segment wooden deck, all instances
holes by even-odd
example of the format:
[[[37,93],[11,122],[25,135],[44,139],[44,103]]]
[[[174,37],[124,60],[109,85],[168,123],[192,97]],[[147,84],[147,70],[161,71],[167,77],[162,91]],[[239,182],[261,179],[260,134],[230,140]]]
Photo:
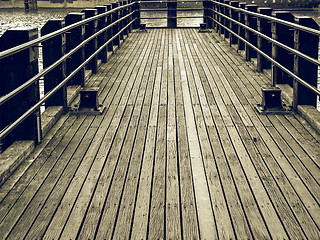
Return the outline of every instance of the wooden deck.
[[[261,86],[269,86],[269,79],[253,70],[214,33],[199,33],[194,29],[154,29],[147,32],[136,32],[129,36],[119,50],[90,82],[91,86],[100,86],[99,100],[108,108],[101,116],[71,115],[63,116],[29,158],[0,189],[0,236],[15,239],[27,238],[64,239],[128,239],[217,239],[272,239],[320,239],[320,136],[298,115],[258,115],[253,106],[261,102]]]

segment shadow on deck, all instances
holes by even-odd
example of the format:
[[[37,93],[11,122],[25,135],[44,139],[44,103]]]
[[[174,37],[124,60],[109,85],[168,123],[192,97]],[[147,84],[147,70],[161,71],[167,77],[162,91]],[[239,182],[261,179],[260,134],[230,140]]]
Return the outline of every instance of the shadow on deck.
[[[102,65],[99,73],[91,78],[89,86],[100,86],[99,100],[107,107],[105,113],[99,116],[73,115],[64,115],[52,129],[41,144],[0,189],[0,235],[12,239],[26,238],[67,239],[102,239],[106,238],[125,239],[130,237],[134,239],[190,239],[275,238],[320,239],[320,233],[320,167],[320,136],[298,115],[258,115],[253,106],[261,102],[261,86],[269,86],[269,79],[255,71],[213,33],[199,33],[194,29],[155,29],[132,34],[107,64]]]

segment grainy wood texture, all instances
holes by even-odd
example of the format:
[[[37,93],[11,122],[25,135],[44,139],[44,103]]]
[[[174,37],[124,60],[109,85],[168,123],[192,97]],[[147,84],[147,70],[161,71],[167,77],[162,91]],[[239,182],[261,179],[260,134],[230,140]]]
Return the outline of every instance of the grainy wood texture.
[[[269,80],[252,68],[215,33],[199,33],[194,29],[148,29],[147,33],[136,31],[127,38],[116,52],[88,82],[88,86],[100,86],[99,99],[107,108],[103,115],[94,116],[65,114],[52,129],[43,141],[0,189],[0,237],[10,239],[130,239],[272,239],[320,239],[320,136],[298,115],[259,115],[253,106],[261,102],[261,87],[270,85]]]

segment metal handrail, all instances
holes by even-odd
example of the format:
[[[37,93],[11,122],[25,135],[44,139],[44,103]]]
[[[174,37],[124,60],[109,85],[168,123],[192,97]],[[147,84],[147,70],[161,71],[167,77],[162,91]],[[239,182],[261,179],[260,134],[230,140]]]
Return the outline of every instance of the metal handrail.
[[[5,95],[0,97],[0,106],[30,86],[38,80],[60,64],[81,48],[91,40],[93,39],[102,33],[128,17],[134,14],[134,12],[132,12],[123,17],[109,25],[102,29],[97,32],[85,40],[76,47],[62,57],[54,63],[46,68],[23,84],[21,85],[17,88],[9,93]],[[58,31],[52,32],[54,33],[59,31],[61,30],[56,30]],[[56,35],[54,34],[54,36],[58,36]]]
[[[133,5],[137,3],[135,2],[129,4],[117,7],[105,13],[100,14],[83,20],[65,27],[63,28],[35,39],[28,42],[9,49],[0,52],[0,59],[7,57],[29,48],[57,36],[67,32],[75,28],[85,24],[89,22],[114,13],[114,12]]]
[[[254,45],[236,33],[230,29],[229,28],[225,28],[225,26],[216,20],[210,17],[210,18],[218,24],[223,27],[228,31],[234,35],[238,36],[236,37],[238,38],[256,51],[268,60],[274,64],[289,75],[296,80],[301,84],[306,87],[310,90],[317,94],[319,97],[320,95],[320,90],[319,90],[313,86],[306,82],[298,76],[293,73],[285,67],[280,64],[267,54],[262,51]]]
[[[160,8],[160,9],[158,8],[140,9],[140,11],[147,12],[158,11],[156,12],[161,11],[168,11],[168,8],[166,7],[164,8]],[[204,8],[175,8],[175,10],[180,11],[197,11],[204,10]]]
[[[49,92],[39,101],[15,121],[11,124],[3,129],[0,133],[0,140],[4,138],[21,123],[32,114],[37,111],[38,111],[39,107],[47,101],[54,94],[60,89],[78,72],[88,63],[104,48],[110,43],[117,37],[137,19],[133,19],[132,21],[123,28],[116,34],[105,43],[91,55],[80,65],[65,78],[65,79]],[[87,39],[83,42],[81,43],[87,43],[91,41],[95,36],[93,35]],[[80,46],[77,50],[81,48]]]
[[[299,30],[312,34],[316,35],[320,37],[320,31],[312,28],[307,27],[294,23],[290,22],[274,17],[258,13],[253,12],[243,9],[235,7],[232,6],[227,4],[218,2],[214,0],[208,0],[214,3],[222,6],[227,7],[236,11],[246,13],[255,17],[261,18],[274,22],[279,23],[286,26]],[[209,9],[207,10],[211,10],[213,9]]]
[[[303,53],[276,40],[254,29],[253,29],[246,25],[227,16],[222,14],[222,13],[215,11],[218,15],[220,15],[229,20],[244,28],[265,39],[270,42],[271,42],[284,49],[298,56],[303,58],[308,61],[318,66],[320,66],[320,61],[309,56]],[[229,28],[223,25],[222,25],[225,29],[230,30]],[[214,18],[209,17],[212,19]],[[236,34],[235,34],[235,35],[239,36]]]
[[[32,114],[39,110],[40,105],[41,106],[60,89],[78,72],[87,64],[101,51],[117,37],[126,29],[135,22],[137,18],[134,18],[125,26],[121,29],[111,38],[107,41],[93,53],[80,65],[74,70],[61,82],[55,87],[47,93],[39,101],[12,123],[0,131],[0,140],[6,137],[13,130],[27,118]],[[20,86],[6,95],[0,98],[0,106],[25,89],[40,79],[41,77],[49,72],[56,67],[81,48],[102,33],[106,31],[127,18],[134,14],[136,11],[130,13],[105,27],[83,41],[76,47],[62,57],[54,63]],[[5,51],[1,52],[4,56],[9,56],[18,52],[17,49],[24,50],[37,44],[64,33],[72,29],[80,26],[88,22],[105,16],[125,7],[132,5],[133,3],[115,8],[110,11],[106,13],[100,14],[71,25],[44,36],[37,42],[31,41],[25,44],[20,45],[11,51]]]

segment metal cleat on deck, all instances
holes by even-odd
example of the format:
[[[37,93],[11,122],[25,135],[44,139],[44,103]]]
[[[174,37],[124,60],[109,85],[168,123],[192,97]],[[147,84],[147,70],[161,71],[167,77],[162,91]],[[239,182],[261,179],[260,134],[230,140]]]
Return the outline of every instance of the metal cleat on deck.
[[[261,114],[286,114],[291,112],[291,108],[282,103],[281,96],[281,89],[278,87],[263,87],[261,88],[262,92],[262,103],[257,105],[256,107],[257,111]]]
[[[99,115],[103,114],[104,110],[105,110],[105,106],[99,104],[98,97],[98,92],[99,88],[97,87],[84,87],[80,89],[80,103],[70,108],[70,113],[72,114],[76,114]]]
[[[147,24],[140,24],[139,26],[139,30],[142,31],[147,32],[146,25]]]
[[[201,33],[202,32],[212,32],[207,28],[207,24],[205,23],[201,23],[200,26],[199,32]]]

